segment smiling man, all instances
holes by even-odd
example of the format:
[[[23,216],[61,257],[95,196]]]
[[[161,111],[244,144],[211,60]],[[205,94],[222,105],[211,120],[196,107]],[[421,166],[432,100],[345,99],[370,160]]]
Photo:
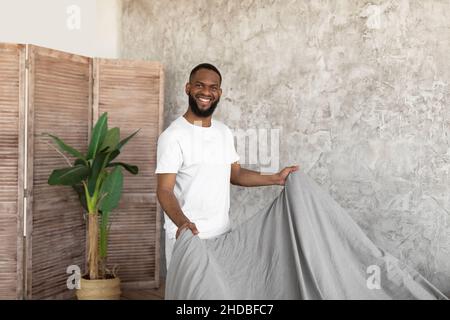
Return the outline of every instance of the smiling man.
[[[230,206],[230,184],[248,187],[274,185],[284,185],[287,176],[292,172],[298,170],[298,166],[287,167],[275,174],[269,175],[241,168],[238,155],[235,150],[232,132],[226,125],[211,118],[219,103],[222,92],[221,85],[222,77],[218,69],[212,65],[207,63],[196,66],[190,73],[189,81],[185,87],[185,91],[188,96],[189,106],[184,115],[177,118],[159,137],[157,149],[157,197],[165,213],[164,217],[165,221],[164,226],[166,233],[166,265],[169,265],[174,243],[183,229],[188,228],[196,235],[203,239],[216,237],[230,230],[229,210]]]

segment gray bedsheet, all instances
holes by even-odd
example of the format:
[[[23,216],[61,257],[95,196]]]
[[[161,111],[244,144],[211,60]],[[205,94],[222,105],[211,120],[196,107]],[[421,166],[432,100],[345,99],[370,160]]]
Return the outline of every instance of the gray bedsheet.
[[[300,170],[289,175],[285,187],[278,197],[266,208],[235,229],[217,238],[202,240],[188,230],[184,230],[175,244],[172,258],[166,278],[166,299],[447,299],[443,294],[417,272],[374,244],[337,202],[303,171]]]

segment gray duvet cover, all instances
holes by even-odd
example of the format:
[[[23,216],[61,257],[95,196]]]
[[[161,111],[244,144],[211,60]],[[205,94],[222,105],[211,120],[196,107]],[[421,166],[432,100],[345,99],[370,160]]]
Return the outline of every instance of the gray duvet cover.
[[[166,280],[166,299],[447,299],[443,294],[417,272],[374,244],[337,202],[303,171],[298,171],[290,174],[284,188],[278,197],[267,207],[233,230],[216,238],[203,240],[188,230],[184,230],[176,242]]]

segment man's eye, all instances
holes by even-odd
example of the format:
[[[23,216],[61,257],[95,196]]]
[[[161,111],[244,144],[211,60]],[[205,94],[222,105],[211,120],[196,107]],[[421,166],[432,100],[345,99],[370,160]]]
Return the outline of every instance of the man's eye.
[[[197,89],[198,88],[201,88],[203,86],[200,84],[196,84]]]

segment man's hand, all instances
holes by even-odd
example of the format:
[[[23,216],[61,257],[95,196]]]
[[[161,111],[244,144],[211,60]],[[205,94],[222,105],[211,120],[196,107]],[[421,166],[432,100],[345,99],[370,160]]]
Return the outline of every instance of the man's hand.
[[[285,182],[289,174],[298,170],[300,166],[296,165],[294,166],[286,167],[279,172],[280,173],[275,174],[276,180],[276,184],[281,185],[285,185]]]
[[[178,238],[181,233],[181,231],[187,228],[191,230],[194,235],[196,235],[200,232],[197,229],[195,224],[194,223],[187,221],[189,222],[186,222],[178,228],[177,232],[176,233],[176,239],[178,239]]]

